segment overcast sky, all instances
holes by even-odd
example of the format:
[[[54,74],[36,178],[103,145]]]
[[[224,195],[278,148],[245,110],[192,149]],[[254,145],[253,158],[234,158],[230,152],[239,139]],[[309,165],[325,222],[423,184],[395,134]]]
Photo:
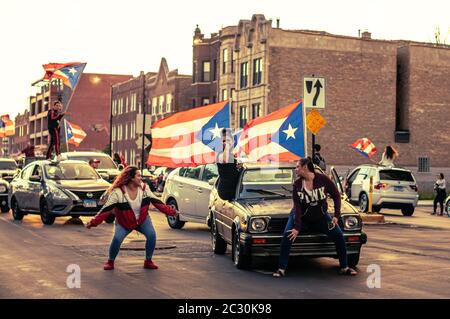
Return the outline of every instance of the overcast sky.
[[[74,61],[87,62],[85,72],[98,73],[130,74],[137,75],[140,70],[157,71],[161,57],[166,57],[170,69],[178,69],[180,73],[190,74],[192,59],[192,36],[197,23],[206,37],[225,26],[235,25],[242,19],[250,19],[256,12],[274,20],[280,18],[282,29],[301,29],[318,30],[341,35],[358,36],[358,29],[370,31],[375,39],[404,39],[428,42],[433,41],[435,29],[439,26],[444,37],[448,35],[447,43],[450,43],[450,0],[432,0],[416,2],[399,0],[339,0],[306,1],[298,0],[228,0],[224,1],[204,0],[166,0],[162,1],[138,0],[70,0],[11,0],[0,2],[0,69],[2,73],[0,80],[0,114],[8,113],[13,117],[28,107],[28,98],[31,92],[31,83],[43,76],[42,64],[50,62],[67,62]]]

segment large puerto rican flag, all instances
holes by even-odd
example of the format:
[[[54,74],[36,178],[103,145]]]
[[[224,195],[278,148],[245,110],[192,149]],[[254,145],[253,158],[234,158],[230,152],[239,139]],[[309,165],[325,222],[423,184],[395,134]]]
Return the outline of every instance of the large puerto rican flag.
[[[229,128],[230,124],[229,105],[228,101],[218,103],[196,108],[186,111],[176,113],[153,124],[151,128],[152,136],[152,147],[147,162],[150,165],[172,167],[192,167],[215,162],[217,153],[222,151],[222,143],[221,132],[223,128]]]
[[[246,156],[248,161],[255,162],[278,162],[293,161],[306,157],[306,135],[305,114],[302,102],[303,101],[299,100],[274,112],[266,116],[254,119],[245,126],[241,134],[236,148],[237,154],[241,157]]]

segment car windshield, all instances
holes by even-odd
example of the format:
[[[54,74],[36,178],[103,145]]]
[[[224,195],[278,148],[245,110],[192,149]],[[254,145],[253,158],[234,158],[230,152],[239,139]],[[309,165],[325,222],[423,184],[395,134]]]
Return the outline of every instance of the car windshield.
[[[97,155],[88,156],[74,155],[76,156],[72,155],[67,158],[71,160],[76,160],[83,161],[89,163],[89,160],[94,159],[100,160],[99,164],[98,169],[117,169],[116,165],[115,164],[110,157],[102,155],[96,156]]]
[[[295,174],[294,168],[272,168],[268,169],[245,170],[240,187],[239,197],[248,199],[251,198],[278,197],[292,197],[292,186]]]
[[[0,170],[16,170],[17,168],[17,166],[15,162],[11,161],[1,161],[0,164]]]
[[[391,180],[400,181],[415,182],[411,173],[407,171],[395,170],[382,170],[379,172],[380,176],[380,180]]]
[[[93,168],[91,168],[88,164],[80,163],[65,163],[63,162],[58,165],[53,165],[49,164],[45,165],[45,171],[47,178],[54,180],[95,180],[100,178]]]

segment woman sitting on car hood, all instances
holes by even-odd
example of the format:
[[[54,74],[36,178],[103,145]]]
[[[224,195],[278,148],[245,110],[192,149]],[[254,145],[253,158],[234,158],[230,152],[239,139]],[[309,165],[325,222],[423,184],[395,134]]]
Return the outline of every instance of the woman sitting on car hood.
[[[132,230],[136,230],[145,235],[146,239],[146,258],[144,262],[144,268],[151,269],[159,268],[152,262],[152,258],[156,243],[156,234],[148,212],[151,203],[160,211],[169,216],[174,216],[178,213],[171,207],[166,205],[154,196],[145,183],[142,182],[141,174],[138,168],[134,166],[128,166],[122,171],[108,191],[109,195],[108,199],[106,203],[99,212],[86,226],[88,229],[99,225],[112,214],[116,216],[115,227],[115,233],[110,246],[108,261],[104,265],[104,270],[110,270],[114,269],[114,261],[119,252],[122,242]]]

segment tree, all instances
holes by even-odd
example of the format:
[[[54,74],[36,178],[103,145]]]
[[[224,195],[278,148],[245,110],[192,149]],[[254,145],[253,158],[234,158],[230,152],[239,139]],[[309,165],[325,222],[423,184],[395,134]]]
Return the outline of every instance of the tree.
[[[442,37],[441,30],[439,26],[435,28],[434,37],[435,44],[441,45],[442,44],[446,45],[448,44],[447,41],[450,34],[450,27],[449,30],[445,36],[445,37],[443,40]]]

